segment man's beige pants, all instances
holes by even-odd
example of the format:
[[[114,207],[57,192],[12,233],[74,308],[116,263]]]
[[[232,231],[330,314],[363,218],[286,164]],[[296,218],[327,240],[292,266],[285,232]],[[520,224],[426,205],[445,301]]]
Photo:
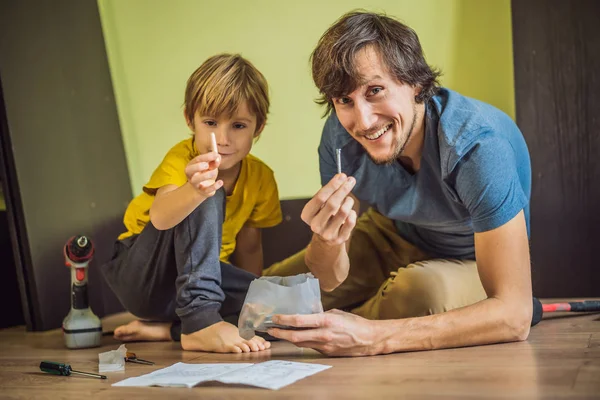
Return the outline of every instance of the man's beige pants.
[[[441,259],[434,259],[399,236],[392,221],[370,208],[358,220],[352,236],[349,248],[350,271],[347,279],[337,288],[331,292],[322,292],[322,300],[325,310],[336,308],[346,310],[369,319],[393,319],[431,315],[472,304],[487,298],[479,278],[475,261],[471,260]],[[304,260],[304,250],[266,269],[263,274],[269,276],[286,276],[309,272]]]

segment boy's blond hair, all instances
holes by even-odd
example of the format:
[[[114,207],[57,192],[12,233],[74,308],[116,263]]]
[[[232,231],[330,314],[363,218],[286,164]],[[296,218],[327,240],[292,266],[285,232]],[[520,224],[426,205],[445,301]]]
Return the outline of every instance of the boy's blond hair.
[[[246,101],[250,112],[257,116],[257,131],[262,128],[266,121],[269,108],[268,84],[262,73],[255,68],[253,64],[238,54],[221,54],[210,57],[189,77],[186,87],[184,107],[186,118],[193,127],[195,114],[217,117],[224,115],[230,117],[234,114],[242,102]]]

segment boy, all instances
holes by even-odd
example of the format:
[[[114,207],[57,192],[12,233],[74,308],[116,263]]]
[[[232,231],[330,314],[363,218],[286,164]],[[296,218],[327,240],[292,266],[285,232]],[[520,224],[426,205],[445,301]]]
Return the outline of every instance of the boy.
[[[260,229],[277,225],[282,219],[276,183],[272,172],[263,162],[249,154],[252,145],[264,128],[269,107],[268,88],[265,78],[250,62],[238,55],[223,54],[209,58],[189,78],[185,92],[184,117],[194,136],[177,144],[170,150],[143,189],[143,193],[131,201],[123,219],[128,231],[119,237],[112,261],[102,267],[106,280],[126,309],[139,318],[160,322],[135,321],[115,329],[115,338],[125,341],[140,340],[181,340],[182,349],[218,352],[247,352],[267,349],[271,344],[258,336],[246,341],[239,336],[237,327],[223,319],[229,317],[236,320],[249,284],[262,270],[262,250]],[[216,150],[210,140],[213,133],[216,140]],[[230,257],[240,268],[229,264]]]

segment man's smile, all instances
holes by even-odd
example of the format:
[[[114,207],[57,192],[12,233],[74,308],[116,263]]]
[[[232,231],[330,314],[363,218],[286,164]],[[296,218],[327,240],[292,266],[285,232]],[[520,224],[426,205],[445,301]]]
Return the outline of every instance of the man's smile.
[[[364,137],[369,140],[372,141],[379,139],[382,136],[391,128],[393,124],[391,123],[389,123],[378,131],[370,135],[365,135]]]

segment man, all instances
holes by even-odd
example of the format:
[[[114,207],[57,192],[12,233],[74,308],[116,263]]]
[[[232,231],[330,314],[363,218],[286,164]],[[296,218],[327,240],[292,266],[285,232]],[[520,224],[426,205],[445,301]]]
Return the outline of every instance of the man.
[[[307,250],[266,270],[265,275],[286,275],[310,271],[320,280],[325,309],[348,309],[310,315],[277,315],[273,322],[306,330],[270,329],[270,335],[331,355],[368,355],[526,340],[532,319],[532,301],[528,236],[529,204],[531,175],[528,151],[520,131],[509,117],[491,106],[437,86],[438,73],[427,65],[417,35],[408,27],[382,14],[352,12],[339,19],[322,37],[312,55],[313,78],[322,95],[320,103],[326,106],[328,116],[319,148],[322,188],[306,205],[301,216],[314,232]],[[341,148],[343,174],[336,174],[335,152]],[[366,202],[371,208],[357,220],[357,202]]]

